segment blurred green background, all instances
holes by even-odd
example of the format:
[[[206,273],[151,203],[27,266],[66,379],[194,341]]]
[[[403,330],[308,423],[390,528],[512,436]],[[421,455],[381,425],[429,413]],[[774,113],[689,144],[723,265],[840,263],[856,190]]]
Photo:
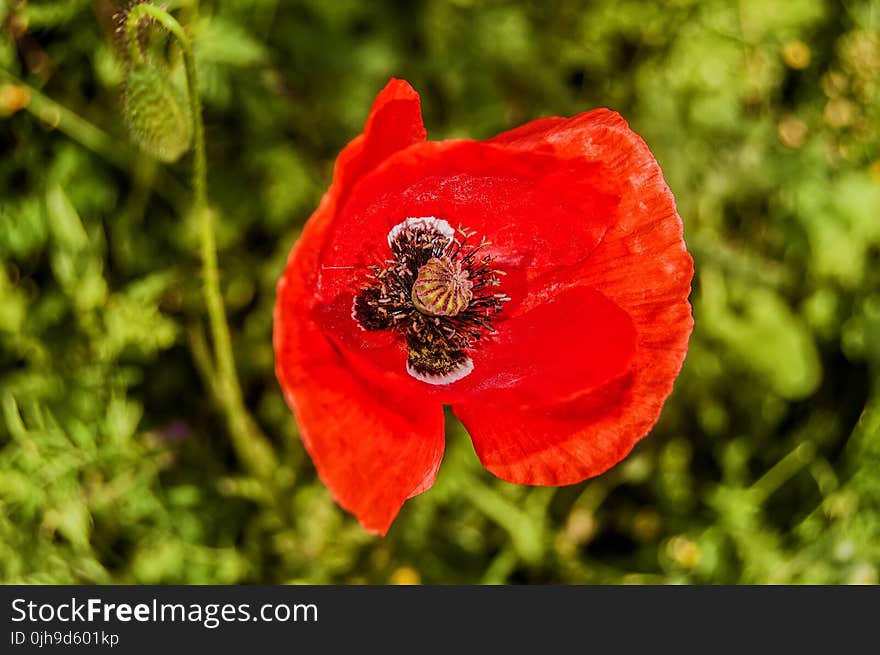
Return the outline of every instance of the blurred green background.
[[[453,1],[398,2],[235,0],[169,5],[195,38],[205,109],[211,206],[217,211],[222,282],[247,404],[273,444],[277,464],[270,482],[244,470],[198,369],[205,350],[197,230],[187,215],[190,156],[165,166],[140,153],[128,140],[119,101],[125,62],[110,0],[0,0],[0,582],[138,583],[877,583],[880,570],[880,4],[877,0]],[[696,326],[682,374],[657,426],[624,463],[597,479],[565,488],[525,488],[501,482],[482,469],[464,432],[451,419],[447,454],[435,488],[407,503],[386,539],[370,536],[332,502],[303,449],[274,377],[271,326],[274,285],[302,225],[328,184],[335,155],[361,128],[373,98],[390,76],[405,77],[421,94],[429,138],[486,137],[543,115],[569,115],[604,105],[620,111],[652,147],[676,196],[696,270],[692,297]],[[168,46],[168,62],[180,69],[179,52]]]

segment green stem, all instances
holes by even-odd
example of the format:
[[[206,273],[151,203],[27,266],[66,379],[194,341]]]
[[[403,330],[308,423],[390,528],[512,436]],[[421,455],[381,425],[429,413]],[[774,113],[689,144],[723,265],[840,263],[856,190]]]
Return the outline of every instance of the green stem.
[[[263,478],[270,478],[274,465],[274,458],[269,443],[246,411],[235,366],[230,333],[221,291],[213,217],[207,202],[207,175],[204,130],[196,67],[191,41],[178,21],[165,11],[151,4],[138,4],[131,8],[126,19],[125,28],[126,43],[130,54],[136,63],[144,63],[138,39],[138,27],[141,19],[147,17],[156,21],[173,35],[181,48],[185,66],[194,137],[194,153],[192,182],[194,197],[192,209],[200,224],[200,248],[204,278],[204,293],[217,368],[218,382],[234,447],[251,472]]]
[[[86,121],[73,112],[44,96],[37,89],[25,84],[6,71],[0,71],[0,77],[5,78],[11,83],[26,89],[29,99],[24,108],[30,113],[48,125],[59,130],[116,166],[122,168],[128,168],[129,160],[125,151],[120,149],[117,142],[97,127]]]
[[[512,547],[523,560],[532,565],[537,565],[544,555],[543,528],[541,522],[528,514],[515,504],[500,494],[496,489],[485,484],[476,476],[468,472],[469,479],[461,486],[461,490],[467,497],[484,515],[507,531],[511,540]]]
[[[786,482],[814,460],[816,453],[816,446],[811,442],[807,441],[800,444],[780,460],[758,480],[750,488],[751,492],[755,495],[759,502],[763,502]]]

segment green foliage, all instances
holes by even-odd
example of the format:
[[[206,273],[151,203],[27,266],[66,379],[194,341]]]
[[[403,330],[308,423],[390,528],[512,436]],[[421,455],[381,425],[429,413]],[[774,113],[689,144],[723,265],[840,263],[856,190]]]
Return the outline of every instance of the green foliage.
[[[223,286],[246,402],[274,446],[277,469],[270,486],[240,465],[215,402],[206,357],[196,227],[188,214],[188,157],[164,167],[129,145],[120,102],[127,64],[111,2],[0,2],[0,530],[0,580],[34,582],[515,582],[878,583],[880,566],[880,4],[875,0],[676,0],[359,2],[222,0],[172,3],[172,10],[193,36],[205,104],[210,196],[217,224]],[[386,539],[371,537],[335,505],[313,471],[274,379],[270,324],[275,282],[300,228],[327,185],[335,154],[359,132],[374,95],[391,75],[409,79],[421,93],[430,137],[486,137],[536,117],[608,106],[620,111],[652,147],[677,198],[697,270],[693,294],[696,328],[682,375],[658,425],[623,464],[596,479],[560,490],[502,484],[481,468],[460,426],[451,424],[447,454],[435,488],[408,503]],[[167,39],[145,33],[143,46],[179,73],[179,54]]]

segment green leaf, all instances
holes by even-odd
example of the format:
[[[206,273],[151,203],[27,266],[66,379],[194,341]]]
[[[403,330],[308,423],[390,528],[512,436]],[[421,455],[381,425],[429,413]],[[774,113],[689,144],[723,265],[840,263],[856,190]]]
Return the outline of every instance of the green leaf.
[[[216,16],[209,18],[204,18],[199,22],[196,30],[195,45],[196,54],[201,62],[218,64],[234,67],[250,67],[264,63],[268,58],[268,52],[263,44],[258,41],[246,31],[243,27],[220,16]]]

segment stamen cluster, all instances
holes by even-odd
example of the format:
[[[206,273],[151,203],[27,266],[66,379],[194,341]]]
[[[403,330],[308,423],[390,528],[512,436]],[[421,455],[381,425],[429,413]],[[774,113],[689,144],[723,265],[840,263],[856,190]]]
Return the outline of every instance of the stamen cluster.
[[[492,257],[484,251],[489,244],[483,237],[478,243],[471,242],[476,233],[460,226],[455,231],[444,221],[432,217],[408,219],[392,229],[388,237],[393,258],[370,268],[366,283],[355,298],[351,315],[363,330],[392,330],[404,336],[408,353],[408,370],[414,377],[433,384],[448,384],[469,374],[474,369],[468,353],[485,333],[493,332],[492,317],[501,312],[509,297],[496,291],[505,273],[492,266]]]

